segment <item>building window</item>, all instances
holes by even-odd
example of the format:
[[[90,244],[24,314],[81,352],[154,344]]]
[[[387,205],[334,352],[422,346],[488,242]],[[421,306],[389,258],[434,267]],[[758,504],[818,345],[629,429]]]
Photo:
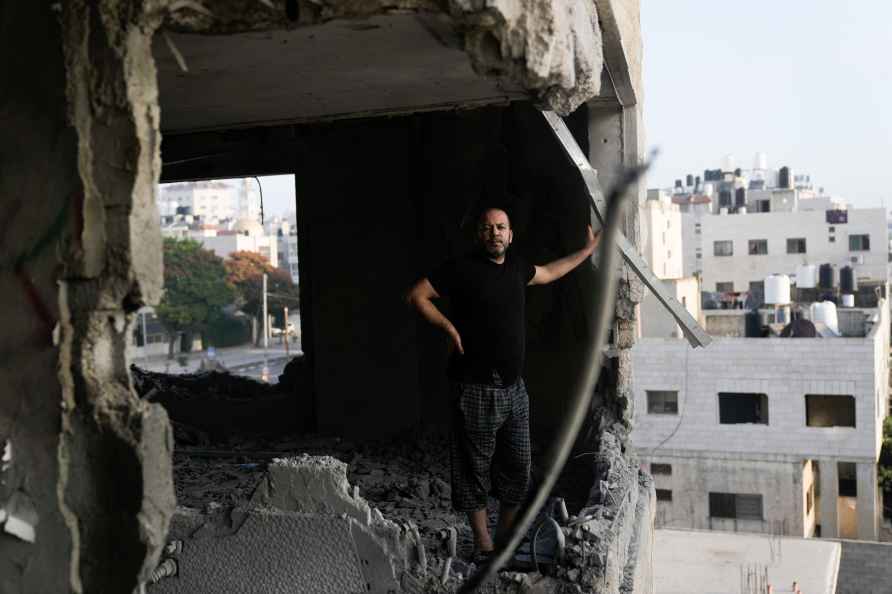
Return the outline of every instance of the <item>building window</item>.
[[[788,238],[787,241],[787,253],[790,254],[802,253],[806,253],[806,238]]]
[[[763,519],[762,496],[757,494],[714,493],[709,492],[709,517],[760,521]]]
[[[656,497],[657,501],[668,502],[672,502],[672,491],[668,489],[662,489],[656,488]]]
[[[760,295],[764,295],[764,281],[749,281],[749,292],[752,294],[762,296]]]
[[[722,293],[734,292],[734,284],[732,280],[728,282],[716,282],[716,291]]]
[[[749,250],[748,251],[749,255],[767,255],[768,253],[767,240],[763,239],[759,239],[755,240],[749,240],[748,246]]]
[[[855,398],[850,395],[833,395],[805,394],[806,406],[806,424],[810,427],[855,427]]]
[[[757,212],[770,212],[770,200],[758,200],[756,204],[757,206]]]
[[[677,414],[678,410],[678,391],[654,391],[646,390],[647,400],[647,412],[650,414]]]
[[[849,251],[870,251],[870,238],[869,234],[861,234],[859,235],[849,235]]]
[[[768,424],[768,406],[767,395],[762,393],[736,393],[720,392],[718,396],[719,400],[719,420],[721,424],[742,424],[749,423]]]
[[[733,255],[733,241],[729,240],[725,240],[721,241],[714,241],[714,256],[720,256],[720,257]]]
[[[834,236],[830,236],[828,239],[829,242],[831,243],[835,243],[835,238]]]
[[[651,474],[656,475],[672,475],[672,465],[663,463],[651,463],[650,468]]]

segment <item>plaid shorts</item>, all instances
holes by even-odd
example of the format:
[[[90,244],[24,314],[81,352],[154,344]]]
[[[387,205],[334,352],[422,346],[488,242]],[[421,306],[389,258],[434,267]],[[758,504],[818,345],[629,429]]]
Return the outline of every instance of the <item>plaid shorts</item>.
[[[451,448],[452,504],[457,511],[473,511],[485,508],[490,490],[503,505],[518,505],[525,500],[530,480],[530,441],[528,396],[523,380],[519,379],[513,386],[506,386],[453,382],[453,432]]]

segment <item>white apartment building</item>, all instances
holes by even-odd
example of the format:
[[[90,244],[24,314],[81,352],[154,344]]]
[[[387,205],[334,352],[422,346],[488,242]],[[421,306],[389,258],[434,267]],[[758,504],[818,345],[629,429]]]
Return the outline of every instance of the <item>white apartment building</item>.
[[[815,188],[809,175],[795,175],[787,166],[776,170],[768,168],[766,155],[759,153],[751,170],[733,169],[733,158],[726,157],[722,168],[704,171],[703,179],[689,175],[683,180],[677,180],[671,200],[680,207],[682,214],[683,274],[699,276],[703,291],[744,292],[761,286],[765,278],[772,273],[795,275],[798,266],[829,264],[838,270],[845,266],[853,266],[858,280],[883,284],[887,276],[889,247],[889,235],[885,209],[850,209],[843,200],[826,195],[822,188]]]
[[[641,252],[648,264],[659,278],[670,288],[670,292],[691,314],[695,319],[699,319],[700,311],[700,286],[697,279],[683,273],[682,215],[678,205],[673,204],[668,193],[661,190],[649,190],[647,199],[639,208],[639,215],[641,234]],[[679,326],[652,294],[648,292],[641,304],[639,318],[641,336],[682,338],[682,332]]]
[[[885,299],[873,310],[846,310],[849,337],[831,338],[743,338],[743,311],[704,312],[704,316],[739,316],[741,332],[735,337],[718,337],[705,349],[691,349],[684,340],[642,337],[633,349],[635,421],[631,439],[639,455],[654,477],[658,500],[657,525],[670,528],[715,529],[790,535],[877,539],[882,511],[876,467],[881,445],[882,423],[888,409],[889,310]]]
[[[695,243],[695,260],[699,260],[703,290],[724,292],[749,291],[753,284],[760,285],[770,273],[795,274],[798,267],[807,264],[819,265],[828,263],[840,269],[847,265],[852,266],[859,281],[884,282],[887,276],[889,239],[884,209],[802,210],[798,211],[708,215],[689,219],[696,235],[700,237],[699,254]]]
[[[162,218],[176,216],[178,209],[185,209],[194,217],[206,222],[249,218],[259,221],[261,206],[257,183],[252,177],[234,180],[214,180],[165,184],[160,185],[158,194],[159,212]]]
[[[224,259],[234,252],[239,251],[246,251],[258,253],[266,258],[273,267],[279,267],[277,237],[266,235],[262,226],[255,220],[251,218],[242,218],[235,222],[230,231],[210,233],[206,230],[194,231],[190,237],[202,243],[204,247]]]

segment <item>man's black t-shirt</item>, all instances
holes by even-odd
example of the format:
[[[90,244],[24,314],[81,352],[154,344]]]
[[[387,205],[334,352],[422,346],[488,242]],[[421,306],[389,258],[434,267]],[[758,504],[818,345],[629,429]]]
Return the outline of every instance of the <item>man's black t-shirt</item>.
[[[534,266],[509,252],[502,264],[496,264],[480,253],[448,261],[436,269],[428,278],[437,293],[450,299],[452,307],[450,319],[461,336],[464,355],[454,351],[449,367],[449,376],[454,380],[481,383],[490,383],[496,370],[504,385],[512,385],[521,374],[525,353],[525,288],[536,272]]]

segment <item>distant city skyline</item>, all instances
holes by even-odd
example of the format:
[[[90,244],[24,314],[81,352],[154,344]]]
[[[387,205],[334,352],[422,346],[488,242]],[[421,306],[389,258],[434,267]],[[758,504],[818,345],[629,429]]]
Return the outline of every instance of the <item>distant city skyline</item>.
[[[859,207],[892,206],[892,170],[886,160],[892,152],[892,83],[888,28],[892,15],[892,5],[865,0],[842,3],[826,0],[783,2],[756,0],[745,4],[696,0],[643,0],[641,4],[644,53],[644,103],[646,144],[661,151],[648,180],[648,187],[667,187],[687,173],[701,176],[704,169],[719,167],[725,154],[735,155],[739,168],[750,169],[755,152],[767,152],[770,167],[791,166],[796,173],[810,173],[813,183]]]

